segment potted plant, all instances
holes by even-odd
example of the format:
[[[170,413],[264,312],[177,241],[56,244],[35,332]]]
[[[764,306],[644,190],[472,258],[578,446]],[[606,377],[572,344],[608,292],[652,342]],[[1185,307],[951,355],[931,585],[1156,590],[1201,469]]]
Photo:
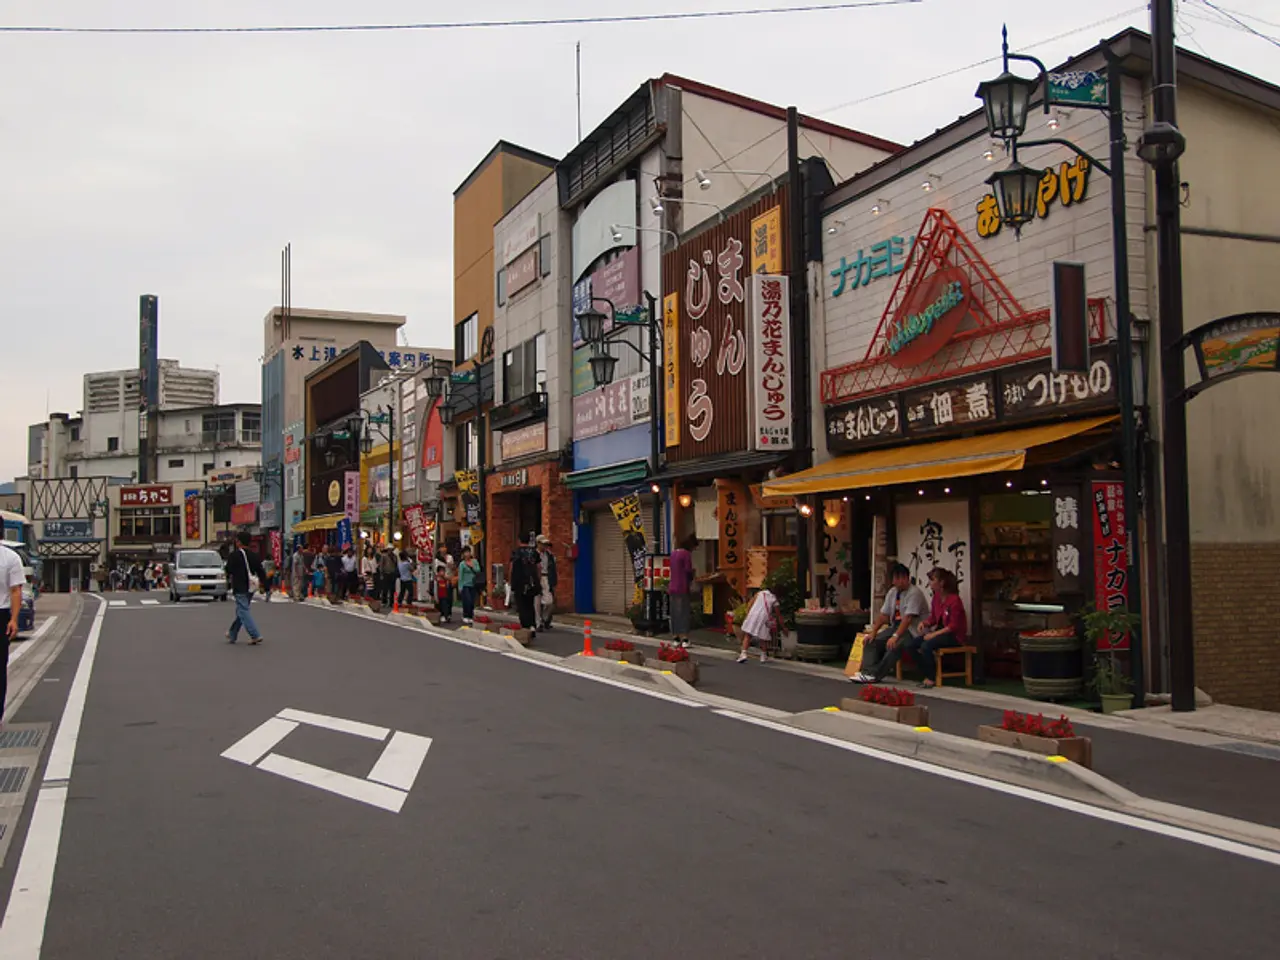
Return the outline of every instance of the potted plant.
[[[604,646],[604,655],[610,658],[640,666],[644,666],[645,658],[643,653],[639,651],[633,642],[623,639],[615,639],[607,642]]]
[[[691,685],[696,685],[699,678],[699,671],[697,662],[691,659],[687,649],[679,646],[660,643],[657,658],[656,669],[665,672],[670,672]]]
[[[1032,715],[1005,710],[1001,726],[985,725],[978,727],[978,740],[1048,756],[1060,756],[1087,768],[1092,766],[1091,739],[1077,736],[1069,719],[1064,715],[1054,720],[1046,720],[1043,714]]]
[[[840,710],[917,727],[927,727],[929,722],[929,707],[916,705],[914,692],[900,688],[871,685],[862,686],[859,698],[843,698]]]
[[[1093,652],[1093,673],[1089,687],[1098,695],[1104,714],[1111,714],[1132,707],[1132,682],[1125,672],[1111,646],[1111,638],[1120,638],[1140,625],[1140,616],[1122,607],[1109,610],[1097,610],[1082,614],[1080,618],[1084,626],[1085,635]],[[1109,649],[1097,650],[1101,642]]]

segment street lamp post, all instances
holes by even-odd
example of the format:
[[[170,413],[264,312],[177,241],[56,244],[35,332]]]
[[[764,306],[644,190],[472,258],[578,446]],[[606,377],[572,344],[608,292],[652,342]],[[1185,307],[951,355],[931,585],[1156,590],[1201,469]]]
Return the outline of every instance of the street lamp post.
[[[375,428],[381,437],[387,441],[389,464],[388,539],[394,550],[395,543],[396,509],[396,482],[395,471],[396,457],[394,444],[395,430],[394,400],[389,406],[376,408],[374,412],[385,411],[388,423],[385,428],[370,417],[365,428],[360,448],[365,456],[371,455],[373,445],[373,432]]]
[[[478,511],[481,532],[485,531],[486,517],[484,486],[485,459],[484,416],[479,366],[475,370],[475,379],[468,384],[458,384],[439,367],[433,368],[432,375],[424,380],[428,397],[440,401],[438,412],[443,427],[450,426],[459,412],[475,411],[473,419],[476,426]],[[482,573],[485,571],[486,537],[473,545]],[[461,390],[462,385],[468,388],[465,392]]]
[[[1107,43],[1101,47],[1107,66],[1108,101],[1104,109],[1109,119],[1110,165],[1103,164],[1068,140],[1056,137],[1022,141],[1033,92],[1041,85],[1044,114],[1050,112],[1051,96],[1047,67],[1035,57],[1009,53],[1007,27],[1002,30],[1003,73],[995,80],[980,83],[976,96],[982,98],[989,134],[1011,146],[1011,165],[988,179],[997,196],[1002,221],[1018,232],[1034,218],[1038,185],[1042,172],[1021,164],[1017,158],[1018,147],[1064,145],[1083,157],[1110,179],[1111,193],[1113,265],[1118,353],[1117,394],[1121,417],[1121,463],[1124,480],[1128,596],[1133,609],[1141,613],[1142,583],[1134,526],[1139,515],[1140,476],[1137,461],[1138,448],[1133,367],[1134,363],[1125,195],[1125,146],[1122,80],[1119,59]],[[1134,707],[1145,704],[1142,630],[1140,626],[1133,630],[1130,661],[1134,690]],[[1040,75],[1034,80],[1018,77],[1009,71],[1010,60],[1028,61],[1037,67]]]
[[[604,326],[606,315],[590,307],[576,314],[584,339],[592,344],[592,355],[589,360],[596,388],[609,385],[613,380],[618,358],[608,351],[608,342],[621,342],[634,351],[649,368],[650,375],[649,394],[650,420],[650,473],[653,478],[654,494],[659,497],[654,520],[655,553],[662,550],[662,517],[663,511],[658,480],[660,469],[661,443],[660,426],[664,413],[661,408],[662,394],[658,388],[659,374],[658,348],[662,343],[662,328],[656,313],[657,299],[645,290],[648,330],[649,334],[647,355],[628,340],[607,340]],[[616,315],[616,306],[608,298],[592,297],[591,302],[607,303],[612,315]]]

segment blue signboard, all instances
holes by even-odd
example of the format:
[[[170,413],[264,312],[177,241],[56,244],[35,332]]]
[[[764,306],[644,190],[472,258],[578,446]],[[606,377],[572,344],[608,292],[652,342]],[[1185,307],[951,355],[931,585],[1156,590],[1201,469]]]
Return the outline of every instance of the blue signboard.
[[[353,546],[353,539],[351,521],[345,517],[337,522],[337,537],[339,546],[343,548]]]

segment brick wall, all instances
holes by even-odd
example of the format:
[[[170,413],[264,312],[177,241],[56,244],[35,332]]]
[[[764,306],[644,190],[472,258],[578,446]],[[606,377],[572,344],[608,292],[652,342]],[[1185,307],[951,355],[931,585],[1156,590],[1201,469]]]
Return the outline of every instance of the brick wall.
[[[489,563],[507,563],[515,546],[519,494],[537,490],[541,493],[542,533],[551,538],[558,563],[557,568],[556,609],[561,612],[574,610],[573,562],[571,558],[573,525],[573,493],[561,483],[558,462],[544,462],[525,467],[528,475],[527,486],[516,488],[502,486],[502,475],[510,469],[500,469],[486,478]],[[494,592],[489,599],[496,609],[502,609],[505,596]]]
[[[1250,708],[1280,711],[1280,591],[1275,580],[1280,567],[1280,543],[1198,543],[1191,545],[1196,683],[1217,702]]]

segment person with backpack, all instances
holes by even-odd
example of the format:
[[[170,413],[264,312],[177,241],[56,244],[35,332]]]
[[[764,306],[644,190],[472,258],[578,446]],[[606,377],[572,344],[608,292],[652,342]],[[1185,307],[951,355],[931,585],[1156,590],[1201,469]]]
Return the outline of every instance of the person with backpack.
[[[238,535],[238,545],[229,552],[225,569],[235,603],[235,617],[226,634],[227,640],[233,644],[237,642],[239,631],[242,625],[250,637],[251,646],[259,644],[264,639],[250,613],[250,606],[252,595],[250,575],[256,575],[264,595],[267,589],[267,576],[260,558],[252,551],[247,549],[250,542],[249,534],[241,531]]]
[[[521,535],[520,543],[512,553],[510,561],[512,595],[518,612],[521,627],[530,631],[531,636],[536,636],[535,599],[541,591],[541,564],[539,556],[532,545],[533,537],[529,532]]]

